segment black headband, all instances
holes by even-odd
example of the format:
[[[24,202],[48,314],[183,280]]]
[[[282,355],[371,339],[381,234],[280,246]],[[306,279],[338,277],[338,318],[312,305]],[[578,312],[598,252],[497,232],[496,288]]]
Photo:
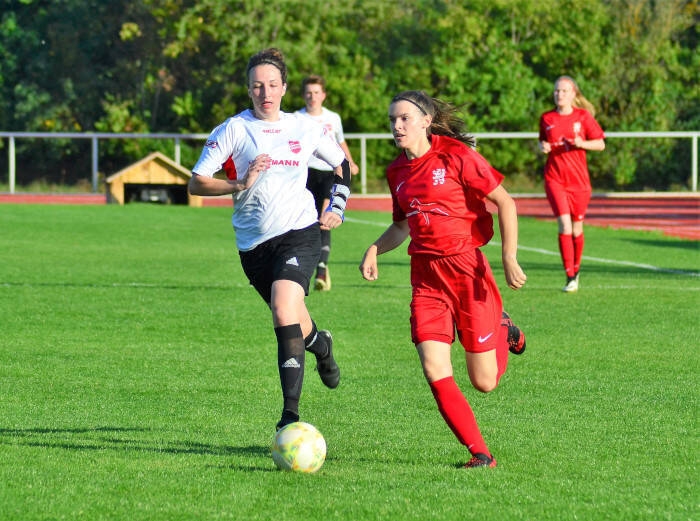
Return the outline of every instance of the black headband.
[[[416,102],[408,98],[400,96],[395,96],[392,101],[395,102],[402,100],[407,101],[411,103],[417,107],[424,115],[428,115],[426,111]]]

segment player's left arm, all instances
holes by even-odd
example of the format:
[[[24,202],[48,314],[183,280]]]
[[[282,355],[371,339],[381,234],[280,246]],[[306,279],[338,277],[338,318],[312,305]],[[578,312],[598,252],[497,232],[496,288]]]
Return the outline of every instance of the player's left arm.
[[[520,288],[525,284],[527,277],[517,261],[518,231],[518,225],[516,205],[512,198],[503,187],[500,185],[485,197],[498,207],[498,218],[502,244],[502,255],[503,265],[506,281],[510,288],[516,290]]]
[[[340,226],[344,219],[344,214],[347,202],[350,195],[350,187],[351,177],[350,166],[347,158],[344,158],[341,164],[334,168],[335,182],[331,191],[329,204],[319,219],[322,229],[331,229]]]
[[[348,146],[346,142],[342,140],[339,144],[345,154],[346,159],[348,160],[351,175],[356,175],[359,171],[359,167],[354,161]]]
[[[603,151],[605,148],[605,143],[604,139],[584,140],[581,136],[577,136],[574,140],[574,145],[578,148],[591,151]]]
[[[584,138],[578,134],[577,134],[574,140],[574,145],[578,148],[589,151],[603,151],[605,148],[604,132],[596,120],[589,113],[585,113],[586,115],[583,119]],[[593,139],[588,139],[590,137]]]

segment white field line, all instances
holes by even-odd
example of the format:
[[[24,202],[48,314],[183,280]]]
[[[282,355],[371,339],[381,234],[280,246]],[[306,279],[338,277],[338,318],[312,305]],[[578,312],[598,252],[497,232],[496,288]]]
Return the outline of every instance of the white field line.
[[[595,257],[583,256],[583,260],[593,262],[638,268],[656,272],[690,276],[693,277],[700,277],[700,272],[694,272],[682,270],[677,270],[659,267],[648,264],[637,263],[629,261],[622,261]],[[559,256],[559,251],[554,251],[538,248],[519,245],[517,249],[537,253],[544,255]],[[384,227],[388,227],[390,223],[385,223],[362,220],[346,217],[345,220],[351,222],[361,224]],[[500,242],[496,241],[492,241],[487,245],[492,246],[501,246]]]

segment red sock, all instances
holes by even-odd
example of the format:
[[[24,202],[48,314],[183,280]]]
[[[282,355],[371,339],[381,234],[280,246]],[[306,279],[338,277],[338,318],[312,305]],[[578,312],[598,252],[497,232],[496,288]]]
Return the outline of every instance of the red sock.
[[[568,277],[572,277],[575,275],[574,264],[574,242],[571,234],[559,234],[558,236],[559,248],[564,268]]]
[[[577,236],[573,236],[574,258],[574,274],[579,272],[584,246],[584,234],[582,234]]]
[[[496,352],[497,364],[497,381],[499,381],[501,377],[505,372],[507,367],[509,356],[508,331],[508,325],[502,324],[499,330],[499,338],[497,342]]]
[[[444,419],[459,441],[469,449],[472,454],[479,453],[490,454],[478,426],[472,410],[468,402],[457,385],[453,377],[448,377],[429,383],[432,392],[437,403],[438,408]]]

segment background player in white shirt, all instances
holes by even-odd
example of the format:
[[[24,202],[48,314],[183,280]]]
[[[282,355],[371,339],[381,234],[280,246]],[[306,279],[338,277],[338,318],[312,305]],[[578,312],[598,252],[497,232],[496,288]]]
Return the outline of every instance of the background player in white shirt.
[[[323,126],[342,148],[349,163],[351,175],[359,173],[359,168],[354,162],[350,151],[345,141],[340,115],[324,107],[323,104],[326,98],[326,83],[324,77],[317,75],[309,75],[302,82],[302,89],[305,101],[305,107],[296,112],[308,117]],[[331,188],[334,183],[333,169],[329,164],[313,156],[309,163],[307,188],[313,195],[319,217],[328,206]],[[331,247],[331,235],[330,230],[321,230],[321,254],[316,273],[315,290],[326,291],[331,289],[331,280],[328,265]]]
[[[282,112],[280,106],[287,87],[287,70],[283,55],[278,49],[270,48],[259,52],[249,59],[247,70],[248,92],[254,107],[226,120],[212,131],[194,168],[188,191],[195,195],[209,196],[233,194],[234,208],[232,220],[242,265],[249,280],[270,308],[278,346],[278,367],[283,397],[283,410],[277,428],[299,420],[299,400],[303,383],[306,350],[315,354],[320,377],[327,387],[334,388],[339,384],[340,372],[333,356],[331,333],[325,330],[318,330],[305,305],[305,300],[320,251],[320,229],[331,229],[340,225],[349,193],[350,169],[342,149],[320,126],[301,116]],[[308,162],[313,154],[332,165],[337,183],[333,188],[328,210],[318,217],[311,194],[305,189]],[[222,169],[227,173],[226,180],[213,176]]]

